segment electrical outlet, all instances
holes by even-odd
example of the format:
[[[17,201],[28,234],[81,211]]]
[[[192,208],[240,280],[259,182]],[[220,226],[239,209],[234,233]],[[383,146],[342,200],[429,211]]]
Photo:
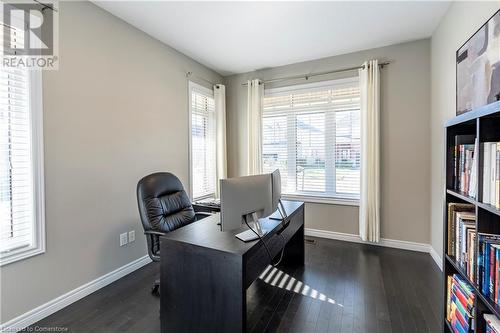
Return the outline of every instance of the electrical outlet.
[[[128,233],[128,237],[129,243],[134,242],[135,240],[135,230],[130,231]]]
[[[124,233],[120,234],[120,246],[123,246],[127,244],[128,242],[127,237],[127,233]]]

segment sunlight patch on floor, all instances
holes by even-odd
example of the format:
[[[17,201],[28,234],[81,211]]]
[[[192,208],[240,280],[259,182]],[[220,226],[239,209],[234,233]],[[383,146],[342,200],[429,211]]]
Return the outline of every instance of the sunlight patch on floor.
[[[258,277],[262,280],[267,284],[299,294],[324,302],[337,305],[338,306],[343,307],[343,305],[338,303],[333,299],[315,289],[308,285],[298,280],[284,272],[270,265],[265,269],[265,271]]]

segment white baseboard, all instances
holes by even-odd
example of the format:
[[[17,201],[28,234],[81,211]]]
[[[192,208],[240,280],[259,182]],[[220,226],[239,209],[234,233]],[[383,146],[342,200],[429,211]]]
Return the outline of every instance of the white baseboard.
[[[422,252],[429,253],[440,269],[442,270],[442,263],[441,258],[435,251],[430,244],[421,243],[406,241],[387,239],[382,238],[379,243],[364,242],[358,235],[337,232],[321,230],[317,229],[305,228],[305,235],[310,236],[339,240],[350,242],[361,243],[379,246]]]
[[[430,244],[429,247],[429,253],[437,265],[440,269],[441,270],[443,270],[442,264],[443,266],[443,260],[442,258],[435,250]]]
[[[66,293],[48,302],[17,317],[12,319],[5,323],[0,325],[0,332],[16,332],[28,326],[33,324],[46,317],[81,299],[119,279],[129,274],[151,262],[150,256],[144,256],[100,277]]]

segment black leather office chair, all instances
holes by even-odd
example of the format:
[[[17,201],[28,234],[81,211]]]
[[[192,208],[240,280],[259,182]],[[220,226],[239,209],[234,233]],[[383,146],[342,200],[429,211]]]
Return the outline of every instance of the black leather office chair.
[[[138,182],[137,189],[137,197],[140,216],[144,229],[147,241],[148,253],[151,259],[156,262],[160,262],[160,236],[210,215],[209,213],[195,212],[188,196],[184,189],[182,184],[176,176],[167,172],[160,172],[151,174],[143,178]],[[159,294],[159,279],[153,283],[152,294]]]

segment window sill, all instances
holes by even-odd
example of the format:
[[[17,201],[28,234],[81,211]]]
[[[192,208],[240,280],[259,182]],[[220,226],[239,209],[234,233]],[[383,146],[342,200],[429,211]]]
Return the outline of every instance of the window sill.
[[[359,200],[357,199],[332,198],[326,197],[321,197],[302,195],[287,195],[283,194],[282,196],[284,200],[289,200],[302,201],[308,203],[326,204],[333,205],[355,206],[359,206]]]
[[[33,247],[31,248],[26,248],[20,249],[11,253],[7,252],[3,254],[0,254],[0,266],[2,266],[26,259],[30,257],[45,253],[45,249],[42,247]]]

